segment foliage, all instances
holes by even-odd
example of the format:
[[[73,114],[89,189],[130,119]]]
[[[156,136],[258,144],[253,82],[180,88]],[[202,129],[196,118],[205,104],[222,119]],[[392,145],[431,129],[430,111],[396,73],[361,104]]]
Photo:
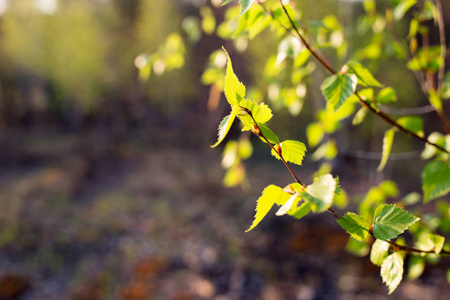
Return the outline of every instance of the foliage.
[[[217,26],[216,34],[223,39],[233,42],[234,50],[241,52],[260,35],[270,34],[278,39],[276,50],[267,55],[263,72],[256,77],[264,82],[266,91],[253,92],[257,87],[245,87],[236,74],[228,52],[224,49],[227,62],[224,81],[218,65],[211,62],[204,73],[204,82],[223,89],[231,113],[220,123],[218,141],[211,147],[217,147],[226,137],[235,118],[240,121],[242,132],[250,131],[269,147],[272,155],[286,166],[294,181],[283,188],[272,185],[267,186],[257,201],[255,218],[247,232],[252,230],[259,224],[275,205],[279,206],[276,216],[289,215],[300,220],[311,211],[318,213],[328,212],[336,218],[338,224],[350,234],[348,249],[358,255],[368,254],[371,245],[370,261],[380,267],[380,273],[391,294],[402,281],[405,254],[410,253],[408,278],[417,278],[421,274],[425,262],[413,253],[425,256],[450,254],[444,237],[435,231],[450,232],[450,207],[444,202],[438,202],[440,217],[425,215],[420,218],[408,212],[405,207],[421,202],[416,192],[387,205],[388,198],[397,198],[400,194],[394,181],[386,181],[373,185],[365,196],[356,204],[360,214],[351,212],[341,215],[334,210],[333,203],[343,210],[347,202],[342,200],[346,194],[337,177],[332,175],[333,169],[329,162],[342,153],[342,142],[337,133],[347,124],[346,119],[353,117],[351,124],[361,126],[366,123],[366,116],[370,114],[375,117],[375,125],[385,131],[380,151],[379,173],[386,168],[401,134],[421,143],[424,148],[421,158],[428,160],[422,173],[423,203],[448,196],[450,189],[449,167],[450,131],[443,102],[448,96],[450,74],[445,75],[446,44],[441,40],[439,46],[432,47],[425,43],[419,46],[418,39],[428,41],[430,28],[443,23],[441,0],[434,2],[428,0],[421,4],[414,0],[394,0],[384,13],[378,11],[375,0],[363,0],[364,14],[359,21],[355,31],[360,40],[350,54],[345,28],[334,15],[327,15],[321,20],[310,21],[302,19],[302,12],[295,1],[268,0],[264,1],[240,1],[238,6],[232,6],[229,0],[223,2],[228,8],[223,22]],[[273,115],[272,108],[257,99],[267,98],[276,112],[286,108],[294,117],[301,112],[309,89],[314,90],[309,84],[312,73],[323,78],[319,87],[326,102],[317,109],[314,120],[305,126],[307,142],[312,151],[311,159],[322,162],[312,183],[306,184],[298,178],[289,163],[302,165],[307,150],[304,142],[293,140],[280,140],[268,124]],[[399,118],[392,117],[389,112],[396,109],[388,106],[400,99],[396,89],[390,86],[389,78],[376,79],[377,75],[386,74],[384,60],[399,62],[415,75],[430,107],[438,116],[445,134],[438,132],[428,134],[423,119],[410,112]],[[406,246],[401,236],[406,230],[416,241],[415,247]],[[409,22],[409,32],[398,34],[396,26]],[[334,58],[341,67],[337,72],[328,58]],[[234,182],[246,181],[241,171]],[[327,72],[328,76],[315,72],[318,67]],[[211,58],[216,59],[220,53],[215,52]],[[434,20],[433,26],[425,20]]]

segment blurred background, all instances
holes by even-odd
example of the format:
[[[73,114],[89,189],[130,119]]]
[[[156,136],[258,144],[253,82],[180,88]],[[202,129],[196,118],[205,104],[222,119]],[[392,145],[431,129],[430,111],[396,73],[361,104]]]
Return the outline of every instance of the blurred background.
[[[272,184],[283,186],[292,181],[282,164],[272,159],[264,145],[253,139],[253,156],[245,163],[246,179],[235,184],[233,179],[224,180],[225,171],[221,166],[223,148],[210,149],[216,138],[218,123],[230,110],[218,86],[212,84],[215,77],[223,78],[224,60],[216,59],[217,70],[203,73],[211,62],[209,54],[223,46],[229,49],[237,76],[248,86],[263,86],[260,76],[268,54],[276,51],[279,39],[268,31],[251,41],[243,39],[234,42],[226,39],[226,28],[215,27],[226,17],[220,0],[0,0],[0,300],[13,299],[162,299],[186,300],[191,299],[386,299],[388,289],[382,284],[378,269],[367,257],[368,249],[353,250],[359,257],[346,251],[348,236],[329,215],[311,215],[300,221],[290,218],[269,216],[252,232],[244,234],[253,219],[256,200],[265,186]],[[385,128],[369,118],[366,126],[353,130],[350,122],[338,136],[347,148],[329,166],[340,177],[350,203],[364,197],[370,187],[392,178],[400,181],[395,193],[400,196],[420,191],[421,145],[400,140],[398,150],[408,153],[389,163],[384,173],[374,173],[380,159],[357,151],[380,151]],[[304,103],[277,109],[271,127],[284,139],[305,140],[305,126],[314,119],[312,111],[325,104],[318,88],[326,72],[311,65],[312,77]],[[405,279],[395,293],[397,299],[448,299],[450,292],[445,273],[449,261],[427,266],[421,278],[414,281]],[[317,0],[307,1],[295,1],[308,20],[320,19],[333,12],[349,31],[363,12],[362,1]],[[398,107],[413,107],[424,103],[415,79],[400,63],[398,68],[378,72],[379,76],[398,88]],[[321,163],[306,156],[304,167],[295,169],[303,181],[310,182]],[[424,115],[429,131],[438,129],[434,115]],[[349,35],[349,48],[365,41]],[[250,91],[257,100],[264,100],[268,96],[256,90]],[[231,138],[239,138],[239,128],[232,127]],[[450,5],[443,0],[448,17]],[[381,64],[393,64],[387,57]],[[450,33],[450,16],[446,28]],[[389,1],[380,1],[381,8]]]

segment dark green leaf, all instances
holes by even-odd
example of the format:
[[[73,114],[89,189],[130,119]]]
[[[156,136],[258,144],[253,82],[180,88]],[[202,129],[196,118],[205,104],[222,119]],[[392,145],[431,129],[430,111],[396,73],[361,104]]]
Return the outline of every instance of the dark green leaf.
[[[337,221],[352,237],[358,240],[363,241],[367,237],[370,225],[364,218],[356,214],[352,213],[347,213],[345,216],[338,220]]]
[[[403,210],[403,209],[394,205],[388,205],[384,204],[377,207],[374,214],[374,218],[373,233],[376,238],[382,240],[389,240],[395,238],[405,230],[412,224],[420,219],[416,217]]]

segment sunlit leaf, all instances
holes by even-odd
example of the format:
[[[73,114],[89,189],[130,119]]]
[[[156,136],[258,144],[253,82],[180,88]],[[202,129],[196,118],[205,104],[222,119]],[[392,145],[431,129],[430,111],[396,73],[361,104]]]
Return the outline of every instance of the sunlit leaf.
[[[358,80],[358,84],[360,84],[364,86],[369,86],[382,87],[381,83],[377,81],[368,69],[362,66],[363,65],[358,62],[354,61],[349,61],[347,64],[349,74],[354,74],[356,75]]]
[[[364,120],[369,110],[365,107],[361,107],[354,116],[352,121],[352,125],[357,125],[361,124]]]
[[[408,270],[407,278],[411,280],[415,280],[421,276],[425,268],[425,264],[424,259],[417,255],[413,255],[409,257]]]
[[[309,146],[313,148],[317,146],[322,140],[324,136],[324,131],[322,127],[319,123],[311,123],[307,126],[306,130],[306,134],[308,141]]]
[[[250,130],[254,123],[253,119],[259,124],[264,124],[272,118],[272,112],[270,108],[266,104],[262,103],[258,104],[258,103],[252,100],[248,99],[244,99],[239,102],[239,107],[243,107],[248,109],[252,112],[253,120],[249,115],[241,116],[238,115],[240,119],[244,122],[245,126],[243,130]]]
[[[213,145],[212,144],[211,148],[214,148],[218,146],[223,140],[229,131],[236,116],[233,114],[229,114],[231,115],[227,115],[221,122],[218,129],[218,138],[217,142]]]
[[[378,172],[382,171],[386,164],[388,160],[391,151],[395,133],[394,129],[390,129],[385,132],[385,134],[383,140],[383,145],[382,158],[380,163],[377,169]]]
[[[445,195],[450,192],[450,168],[449,164],[441,161],[430,161],[425,167],[422,173],[422,186],[424,194],[424,202],[426,203],[429,201]]]
[[[415,245],[418,248],[425,251],[429,251],[434,250],[437,255],[441,252],[444,245],[445,239],[444,237],[436,234],[432,234],[428,232],[426,232],[421,235],[420,236]]]
[[[306,201],[311,205],[311,209],[315,212],[323,212],[327,210],[331,205],[334,197],[334,193],[336,188],[336,182],[330,173],[325,175],[320,176],[315,182],[308,186],[307,185],[306,191],[301,194],[305,201]]]
[[[254,228],[260,223],[270,210],[275,203],[285,203],[289,199],[291,195],[283,191],[280,187],[274,185],[270,185],[265,188],[262,194],[257,201],[256,212],[254,221],[250,227],[246,232],[248,232]]]
[[[263,124],[258,124],[259,128],[260,128],[261,132],[268,141],[272,144],[279,144],[280,142],[277,136],[276,135],[270,128]],[[261,137],[260,137],[263,142],[265,142],[265,140]]]
[[[386,241],[395,238],[400,234],[404,232],[408,227],[420,219],[416,217],[403,210],[403,209],[394,205],[388,205],[384,204],[377,207],[374,214],[373,231],[374,236],[378,239]]]
[[[346,74],[336,74],[329,77],[324,80],[321,86],[321,90],[324,96],[331,104],[334,109],[335,110],[339,109],[344,102],[351,96],[355,89],[355,85],[354,82],[350,76]]]
[[[402,256],[398,252],[394,252],[394,253],[388,256],[383,262],[381,266],[381,276],[383,280],[386,284],[389,290],[390,295],[397,287],[401,281],[403,276],[403,264],[404,262]]]
[[[225,77],[225,86],[224,84],[225,95],[229,104],[232,105],[237,105],[245,96],[245,87],[238,79],[233,70],[232,63],[227,51],[223,47],[228,60],[227,65],[227,69]]]
[[[384,241],[378,239],[373,243],[370,255],[370,259],[372,263],[378,266],[381,266],[384,260],[389,254],[389,250],[390,244]]]
[[[284,159],[288,162],[295,163],[293,164],[301,165],[306,151],[306,146],[302,143],[298,141],[291,140],[287,140],[278,144],[280,147],[282,152],[281,154]],[[278,159],[280,159],[280,157],[272,148],[271,154]]]
[[[402,0],[395,8],[393,14],[394,19],[397,21],[403,18],[403,17],[408,10],[417,3],[417,0]]]
[[[376,101],[380,103],[386,103],[393,102],[397,101],[397,97],[394,89],[390,87],[388,87],[381,90],[376,97]]]
[[[298,200],[299,196],[296,192],[295,194],[290,197],[279,209],[276,213],[277,216],[281,216],[284,215],[290,210],[294,203],[294,201]]]
[[[423,122],[421,118],[417,116],[406,116],[397,120],[397,123],[402,126],[406,129],[417,134],[417,135],[422,136],[424,135],[423,130]]]
[[[291,213],[289,211],[288,214],[297,219],[300,219],[307,215],[311,210],[309,203],[303,202],[296,210]]]
[[[362,217],[356,214],[352,213],[348,213],[340,219],[337,220],[338,223],[354,238],[361,241],[365,240],[365,239],[368,235],[370,224]]]

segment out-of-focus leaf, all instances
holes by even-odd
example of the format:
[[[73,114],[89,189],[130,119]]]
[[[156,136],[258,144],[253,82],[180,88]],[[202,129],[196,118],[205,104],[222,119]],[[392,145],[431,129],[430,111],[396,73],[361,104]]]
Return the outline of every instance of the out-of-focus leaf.
[[[388,160],[391,151],[395,133],[394,129],[390,129],[385,132],[385,134],[383,140],[383,145],[382,158],[380,163],[377,169],[378,172],[382,171],[386,164]]]
[[[336,182],[330,173],[325,175],[321,176],[313,183],[306,188],[306,192],[301,193],[302,197],[311,205],[311,209],[315,212],[323,212],[327,210],[331,205],[334,197],[334,193],[336,188]]]
[[[429,201],[445,195],[450,192],[450,167],[447,163],[440,161],[430,161],[425,167],[422,173],[422,186],[424,193],[424,202],[426,203]]]
[[[354,74],[356,75],[358,80],[358,84],[360,84],[364,86],[369,86],[382,87],[382,84],[376,80],[369,70],[367,68],[363,67],[361,63],[354,61],[349,61],[347,64],[349,74]]]
[[[394,253],[388,256],[383,262],[381,266],[381,276],[383,280],[389,289],[389,294],[391,294],[397,287],[401,281],[403,276],[403,264],[404,262],[402,256],[398,252],[394,252]]]
[[[211,148],[214,148],[218,146],[223,140],[229,131],[236,116],[233,114],[229,114],[231,115],[227,115],[221,122],[218,129],[218,138],[217,142],[213,145],[212,144]]]
[[[378,266],[381,266],[384,260],[389,254],[389,250],[390,244],[384,241],[377,239],[376,239],[373,245],[371,250],[370,259],[372,263]]]
[[[339,109],[344,102],[350,97],[355,90],[356,86],[355,82],[349,75],[345,74],[335,74],[325,79],[322,84],[321,87],[322,92],[325,98],[330,102],[332,106],[335,110]]]

